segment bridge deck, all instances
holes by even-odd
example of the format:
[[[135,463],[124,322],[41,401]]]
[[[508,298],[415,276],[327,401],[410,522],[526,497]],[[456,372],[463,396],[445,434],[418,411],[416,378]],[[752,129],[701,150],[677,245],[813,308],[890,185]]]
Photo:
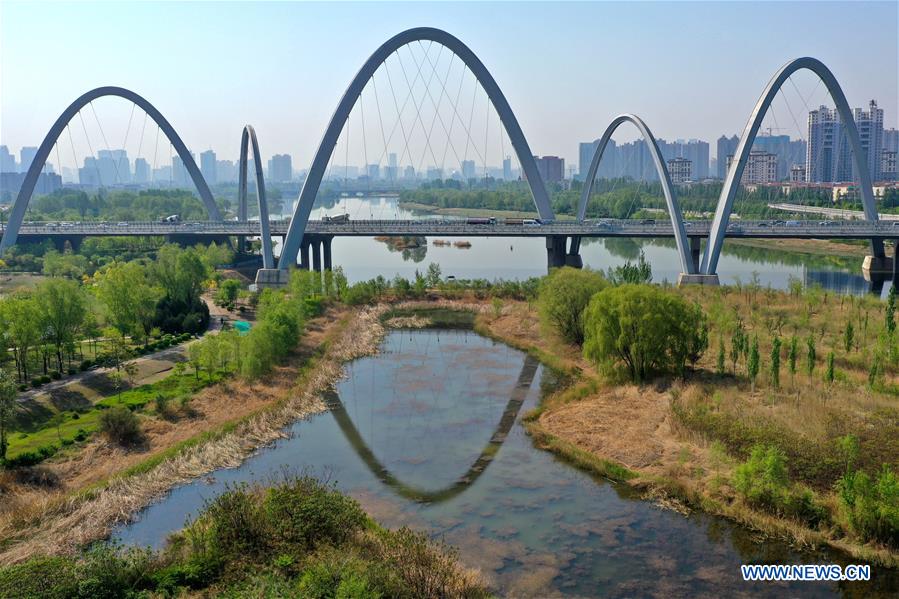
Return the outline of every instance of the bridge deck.
[[[423,219],[419,220],[363,220],[340,223],[309,221],[305,230],[308,234],[336,236],[389,236],[474,237],[480,236],[503,237],[543,237],[555,235],[590,237],[673,237],[673,229],[669,221],[662,219],[652,222],[635,220],[557,221],[540,225],[506,224],[500,221],[495,224],[471,224],[459,219]],[[194,236],[258,236],[259,222],[222,221],[177,223],[137,222],[113,224],[93,223],[52,224],[48,223],[25,223],[18,235],[32,237],[139,236],[187,235]],[[733,221],[727,229],[726,236],[736,238],[791,238],[848,239],[899,238],[899,221],[814,221],[808,220],[775,224],[771,221]],[[711,221],[686,221],[687,235],[693,237],[708,237]],[[271,235],[280,236],[287,234],[289,220],[271,221]]]

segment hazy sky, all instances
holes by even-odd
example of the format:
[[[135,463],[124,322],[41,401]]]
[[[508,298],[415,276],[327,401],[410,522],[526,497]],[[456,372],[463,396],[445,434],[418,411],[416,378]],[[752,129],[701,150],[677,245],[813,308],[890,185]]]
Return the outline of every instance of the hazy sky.
[[[609,120],[622,111],[642,115],[657,136],[669,139],[697,137],[712,142],[723,133],[740,133],[757,98],[774,71],[792,57],[817,56],[835,72],[852,106],[861,106],[874,97],[885,110],[887,127],[897,126],[898,15],[896,2],[839,2],[437,3],[43,3],[3,1],[0,5],[0,141],[16,153],[22,145],[37,145],[60,112],[83,91],[102,85],[126,86],[150,100],[169,120],[194,152],[214,148],[221,158],[236,158],[242,125],[255,125],[264,154],[291,153],[297,169],[308,166],[329,118],[348,82],[368,55],[391,35],[413,26],[435,26],[455,34],[479,55],[507,97],[535,154],[558,154],[575,163],[578,142],[598,137]],[[805,108],[792,96],[799,127],[783,105],[777,122],[793,137],[805,124]],[[800,92],[813,105],[830,102],[812,78],[798,78]]]

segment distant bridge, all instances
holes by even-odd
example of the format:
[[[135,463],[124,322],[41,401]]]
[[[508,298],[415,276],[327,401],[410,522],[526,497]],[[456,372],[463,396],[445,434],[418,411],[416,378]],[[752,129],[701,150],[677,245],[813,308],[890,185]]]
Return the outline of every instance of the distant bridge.
[[[318,269],[331,267],[331,240],[335,237],[418,236],[431,237],[541,237],[547,240],[548,266],[581,265],[578,251],[581,237],[676,238],[678,231],[668,219],[604,219],[584,221],[561,220],[543,224],[506,223],[501,220],[491,224],[474,224],[465,219],[423,219],[419,220],[360,220],[341,223],[317,220],[308,220],[299,254],[301,267]],[[76,248],[86,236],[160,236],[174,242],[189,244],[226,240],[230,237],[259,236],[260,221],[206,221],[198,222],[63,223],[30,222],[19,227],[19,241],[26,243],[52,239],[61,249],[67,242]],[[780,221],[737,220],[730,223],[725,234],[729,238],[794,239],[899,239],[899,221],[834,220]],[[681,221],[681,226],[689,245],[691,267],[698,268],[702,241],[707,239],[712,227],[712,220]],[[290,220],[273,220],[268,223],[270,236],[284,238],[290,231]]]

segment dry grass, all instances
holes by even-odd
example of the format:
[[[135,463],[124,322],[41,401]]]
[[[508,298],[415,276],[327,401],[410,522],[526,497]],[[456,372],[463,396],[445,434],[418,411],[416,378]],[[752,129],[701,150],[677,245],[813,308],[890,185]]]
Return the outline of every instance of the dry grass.
[[[4,505],[9,506],[0,517],[0,537],[3,541],[0,564],[16,563],[36,554],[54,554],[72,551],[83,544],[106,537],[113,526],[129,520],[134,514],[175,486],[219,468],[237,466],[255,450],[283,436],[285,427],[295,420],[325,410],[321,395],[343,375],[343,363],[376,352],[385,331],[378,321],[384,307],[357,310],[352,315],[344,314],[328,323],[313,323],[305,341],[307,350],[323,344],[326,350],[297,380],[297,364],[283,367],[263,384],[253,385],[231,382],[209,388],[196,400],[198,410],[210,415],[215,406],[217,416],[186,425],[185,430],[160,420],[147,425],[149,436],[164,459],[143,468],[152,454],[133,455],[114,450],[99,442],[92,443],[82,454],[58,466],[62,472],[69,474],[64,490],[52,493],[17,493],[4,497]],[[182,440],[193,439],[206,432],[201,442],[187,445],[169,457],[164,452]],[[109,479],[85,492],[72,492],[111,475]],[[246,403],[242,418],[233,411]],[[129,475],[115,475],[130,467],[134,470]]]
[[[730,518],[762,533],[783,538],[805,547],[829,544],[859,557],[894,567],[899,561],[895,552],[847,540],[839,528],[820,531],[751,509],[738,499],[729,482],[732,472],[756,438],[771,438],[786,447],[793,477],[817,488],[820,502],[835,508],[830,467],[838,456],[836,438],[851,432],[860,438],[862,466],[899,461],[899,399],[891,390],[897,383],[896,368],[888,365],[880,391],[867,388],[867,372],[876,339],[883,325],[883,304],[876,299],[843,297],[812,290],[798,296],[748,286],[716,290],[688,288],[677,291],[701,303],[710,318],[710,347],[687,384],[659,382],[641,387],[605,381],[578,351],[539,326],[536,310],[522,302],[507,303],[499,319],[482,313],[477,325],[490,335],[549,359],[555,367],[576,374],[574,385],[546,397],[527,425],[541,445],[591,470],[598,470],[584,461],[583,451],[604,465],[607,459],[626,468],[637,477],[615,476],[615,468],[601,467],[602,473],[627,482],[666,507],[680,510],[685,504]],[[738,377],[715,375],[719,334],[724,338],[729,373],[730,330],[741,319],[749,336],[758,335],[763,366],[754,393],[750,392],[742,357],[737,369]],[[818,361],[812,380],[800,373],[793,380],[788,372],[787,351],[791,334],[800,338],[799,368],[801,373],[805,356],[805,338],[810,330],[815,336]],[[682,422],[672,405],[698,407],[697,413],[717,415],[734,426],[725,430],[696,425],[714,421]],[[781,359],[781,386],[775,390],[768,372],[773,335],[779,334],[784,342]],[[823,382],[824,361],[831,348],[835,351],[838,380],[832,385]],[[846,353],[843,335],[848,321],[854,322],[857,343]],[[746,434],[745,447],[737,447],[735,431]]]

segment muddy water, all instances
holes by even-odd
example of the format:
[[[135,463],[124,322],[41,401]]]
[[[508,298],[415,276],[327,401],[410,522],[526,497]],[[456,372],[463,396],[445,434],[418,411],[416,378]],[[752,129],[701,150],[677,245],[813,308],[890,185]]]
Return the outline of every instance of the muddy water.
[[[379,355],[355,361],[331,398],[332,410],[292,426],[293,436],[259,452],[239,468],[219,471],[205,479],[180,487],[139,515],[138,521],[115,532],[114,538],[125,543],[158,546],[209,500],[235,481],[270,480],[286,468],[328,477],[357,499],[383,524],[394,527],[406,524],[425,530],[459,548],[464,562],[481,569],[502,596],[720,596],[726,594],[761,596],[894,596],[899,590],[896,574],[873,569],[875,580],[867,584],[807,583],[744,583],[740,576],[740,563],[848,563],[843,557],[831,554],[799,553],[780,543],[759,543],[750,532],[727,521],[702,515],[685,517],[634,497],[627,489],[584,474],[534,446],[520,424],[521,416],[538,402],[541,390],[554,386],[554,376],[525,354],[467,331],[424,330],[389,332]]]

